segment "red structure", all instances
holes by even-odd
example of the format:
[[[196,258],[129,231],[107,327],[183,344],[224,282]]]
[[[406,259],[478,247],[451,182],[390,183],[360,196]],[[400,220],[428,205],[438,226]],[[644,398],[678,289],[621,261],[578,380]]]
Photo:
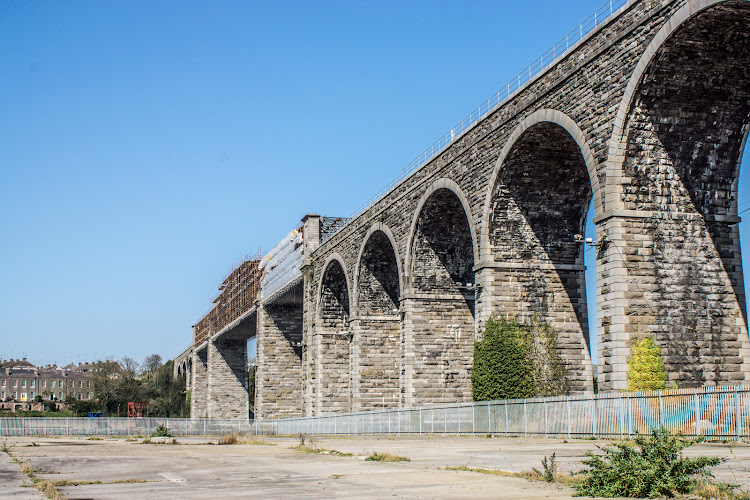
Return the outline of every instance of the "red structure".
[[[128,418],[141,418],[148,417],[148,402],[128,402]]]

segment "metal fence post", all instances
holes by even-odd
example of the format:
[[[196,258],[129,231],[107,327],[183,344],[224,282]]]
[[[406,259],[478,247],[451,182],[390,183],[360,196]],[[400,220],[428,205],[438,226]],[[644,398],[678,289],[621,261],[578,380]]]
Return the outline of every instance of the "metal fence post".
[[[662,401],[662,397],[661,392],[658,396],[658,420],[659,426],[662,426],[662,406],[663,402]]]
[[[570,398],[570,396],[566,396],[567,417],[567,423],[568,425],[567,436],[569,440],[571,436],[571,424],[572,426],[571,419]]]
[[[738,442],[741,440],[741,417],[738,387],[736,385],[734,389],[735,411],[736,438]]]
[[[475,409],[475,405],[476,404],[472,403],[472,434],[475,434],[476,427],[475,423],[476,415]]]
[[[628,436],[632,435],[633,431],[632,424],[632,400],[629,394],[628,399]]]
[[[419,425],[419,435],[422,435],[422,411],[421,407],[418,411]]]
[[[524,422],[524,436],[527,436],[527,412],[526,401],[525,398],[523,402]]]
[[[624,427],[625,423],[624,422],[625,418],[624,413],[625,413],[624,408],[624,400],[622,395],[621,393],[619,398],[620,420],[620,438],[622,439],[624,436]]]
[[[592,399],[593,410],[592,413],[593,416],[592,421],[592,434],[595,438],[597,434],[597,404],[596,396],[593,396]]]
[[[505,411],[505,435],[507,438],[508,434],[508,409],[507,402],[504,403]]]
[[[545,438],[549,437],[548,436],[548,414],[547,401],[545,397],[544,404],[544,408],[545,428]]]
[[[461,406],[457,407],[457,414],[458,434],[462,433],[461,432],[461,416],[460,414]]]
[[[699,400],[699,396],[697,390],[693,396],[694,402],[694,420],[695,434],[696,436],[700,435],[700,419]]]
[[[488,433],[490,434],[492,433],[491,410],[491,405],[488,401],[487,407],[488,425]]]

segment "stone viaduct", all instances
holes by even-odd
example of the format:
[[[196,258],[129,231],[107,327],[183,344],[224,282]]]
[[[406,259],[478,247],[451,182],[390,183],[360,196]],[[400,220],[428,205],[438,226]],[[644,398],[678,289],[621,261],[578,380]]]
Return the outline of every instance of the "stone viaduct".
[[[299,274],[268,294],[262,289],[256,302],[234,322],[193,343],[189,368],[193,416],[247,416],[246,339],[257,337],[258,367],[254,407],[256,416],[282,417],[471,400],[472,345],[489,315],[539,316],[554,325],[575,392],[591,391],[593,375],[588,337],[598,335],[599,389],[620,390],[627,387],[627,362],[632,338],[649,333],[662,348],[669,379],[681,387],[749,382],[750,352],[738,230],[737,195],[739,165],[750,126],[750,3],[746,0],[632,0],[574,44],[551,64],[450,141],[445,147],[354,218],[326,234],[324,217],[306,216],[300,229]],[[582,236],[590,202],[596,213],[597,332],[588,332]]]

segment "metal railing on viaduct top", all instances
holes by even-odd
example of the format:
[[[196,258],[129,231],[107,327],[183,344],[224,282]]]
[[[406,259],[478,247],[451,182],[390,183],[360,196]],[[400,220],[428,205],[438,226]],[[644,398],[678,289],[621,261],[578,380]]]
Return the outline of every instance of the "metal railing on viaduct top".
[[[393,409],[299,418],[254,420],[149,418],[141,419],[113,418],[32,418],[0,417],[0,436],[52,436],[56,435],[107,436],[149,436],[160,425],[165,425],[173,436],[240,434],[290,435],[443,434],[479,434],[483,435],[582,438],[592,437],[621,438],[648,433],[652,428],[664,426],[672,432],[692,436],[701,435],[711,439],[750,439],[750,386],[725,386],[650,392],[622,393],[476,402],[417,408]]]

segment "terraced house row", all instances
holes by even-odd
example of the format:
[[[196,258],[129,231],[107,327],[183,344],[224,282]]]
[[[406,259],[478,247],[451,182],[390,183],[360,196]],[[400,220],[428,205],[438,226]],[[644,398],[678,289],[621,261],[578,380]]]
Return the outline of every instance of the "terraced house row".
[[[0,402],[9,403],[8,409],[15,409],[14,403],[30,403],[38,400],[62,402],[71,397],[77,400],[92,400],[95,396],[95,381],[92,373],[83,365],[70,365],[63,367],[52,365],[41,367],[37,366],[23,358],[19,360],[12,359],[0,362]]]

